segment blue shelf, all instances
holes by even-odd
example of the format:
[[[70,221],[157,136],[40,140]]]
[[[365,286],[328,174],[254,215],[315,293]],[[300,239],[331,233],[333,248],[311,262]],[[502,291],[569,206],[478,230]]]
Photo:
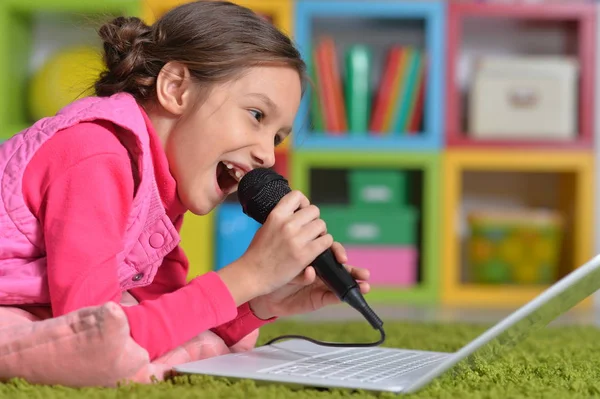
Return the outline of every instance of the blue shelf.
[[[423,127],[423,132],[412,135],[393,133],[381,136],[368,134],[364,135],[353,135],[349,133],[339,136],[320,132],[315,134],[307,129],[306,120],[310,114],[310,86],[303,97],[294,126],[293,145],[295,150],[347,150],[351,149],[386,150],[413,150],[418,151],[441,150],[443,145],[444,99],[444,74],[445,56],[444,43],[446,7],[445,3],[440,1],[417,2],[361,1],[298,0],[295,5],[295,42],[310,70],[313,39],[313,19],[318,18],[334,18],[342,20],[345,18],[407,20],[422,20],[424,28],[424,46],[428,59],[428,68]]]
[[[368,133],[365,135],[354,135],[335,136],[330,133],[325,133],[313,134],[305,131],[294,135],[294,150],[325,150],[329,151],[336,150],[395,150],[418,151],[424,151],[441,148],[442,145],[440,136],[432,134],[419,133],[412,135],[387,135],[379,136]]]
[[[215,263],[214,270],[218,270],[240,258],[247,250],[256,232],[260,228],[260,224],[243,213],[241,205],[237,203],[222,203],[216,210],[215,230],[216,244]]]

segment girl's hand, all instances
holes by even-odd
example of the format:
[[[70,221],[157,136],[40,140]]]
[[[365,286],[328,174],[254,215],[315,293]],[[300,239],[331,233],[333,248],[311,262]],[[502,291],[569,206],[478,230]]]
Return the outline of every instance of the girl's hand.
[[[271,212],[264,224],[256,233],[246,252],[237,261],[218,271],[224,282],[228,287],[238,305],[258,296],[268,294],[288,283],[301,273],[320,254],[333,245],[333,237],[326,233],[326,224],[320,217],[319,209],[310,203],[306,196],[298,191],[292,191],[283,197]]]
[[[287,316],[311,312],[326,306],[342,302],[337,297],[317,276],[313,267],[309,266],[295,278],[287,284],[271,293],[250,300],[250,306],[256,316],[261,319],[268,319],[274,317]],[[344,265],[359,284],[360,289],[363,294],[369,293],[370,287],[368,283],[369,273],[368,269],[356,268]],[[348,260],[344,247],[339,243],[335,242],[331,248],[337,260],[343,264]]]

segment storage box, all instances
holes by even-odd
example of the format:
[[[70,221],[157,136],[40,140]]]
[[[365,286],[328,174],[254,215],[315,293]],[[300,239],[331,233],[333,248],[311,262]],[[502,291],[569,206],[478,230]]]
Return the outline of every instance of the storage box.
[[[349,173],[350,193],[350,201],[353,206],[365,207],[392,208],[397,208],[407,204],[407,173],[403,171],[385,170],[354,170]]]
[[[520,211],[511,213],[501,212],[481,212],[469,214],[470,235],[468,243],[468,249],[469,269],[475,283],[493,283],[550,284],[556,281],[561,246],[562,230],[562,221],[559,213],[548,211]]]
[[[474,78],[469,98],[469,131],[475,139],[520,139],[569,140],[574,138],[577,133],[578,64],[576,60],[566,57],[516,57],[488,56],[480,59],[475,69]]]
[[[414,286],[417,282],[418,253],[416,248],[412,246],[398,247],[376,246],[364,247],[363,246],[346,246],[349,265],[364,268],[370,271],[369,283],[373,286]]]
[[[418,213],[413,207],[403,207],[396,209],[390,209],[383,212],[379,209],[338,206],[321,206],[320,211],[321,218],[326,222],[328,231],[333,236],[335,240],[343,244],[358,244],[397,245],[401,246],[410,245],[415,245],[417,239]]]

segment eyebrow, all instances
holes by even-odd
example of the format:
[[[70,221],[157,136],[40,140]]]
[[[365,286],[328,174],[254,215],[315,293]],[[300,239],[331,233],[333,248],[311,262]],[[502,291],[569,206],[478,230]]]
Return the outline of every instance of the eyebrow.
[[[263,102],[270,110],[272,112],[277,112],[278,108],[274,102],[266,95],[261,93],[250,93],[248,95],[256,98]]]
[[[248,95],[256,98],[263,102],[271,112],[276,113],[278,112],[278,108],[274,102],[266,95],[262,93],[249,93]],[[287,137],[291,132],[293,127],[290,126],[283,128],[281,128],[278,132],[286,135]]]

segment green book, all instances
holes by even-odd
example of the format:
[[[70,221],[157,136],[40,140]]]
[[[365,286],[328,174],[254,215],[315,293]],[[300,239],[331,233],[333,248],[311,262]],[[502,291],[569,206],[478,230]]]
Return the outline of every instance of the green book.
[[[370,49],[364,45],[352,45],[346,52],[346,60],[345,99],[349,133],[353,135],[366,135],[369,128],[370,113],[371,109],[370,86],[370,78],[372,66],[372,55]]]

